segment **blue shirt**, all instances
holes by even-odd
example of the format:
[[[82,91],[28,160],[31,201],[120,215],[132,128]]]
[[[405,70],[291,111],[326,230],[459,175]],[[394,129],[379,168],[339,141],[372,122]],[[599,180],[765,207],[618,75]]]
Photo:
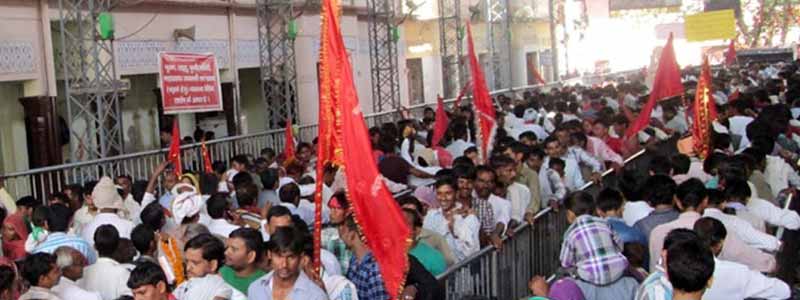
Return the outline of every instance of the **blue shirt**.
[[[328,296],[322,289],[312,282],[302,270],[301,270],[290,292],[287,296],[287,299],[320,300],[328,300]],[[252,283],[249,287],[247,292],[248,300],[272,300],[272,279],[274,272],[270,272]]]
[[[378,264],[370,252],[359,261],[355,255],[351,259],[346,278],[347,277],[356,287],[359,300],[386,300],[391,298],[386,290]]]
[[[171,209],[171,204],[173,197],[171,193],[169,192],[165,192],[159,199],[159,202],[163,208]]]
[[[622,219],[616,218],[607,218],[607,221],[613,232],[619,235],[623,243],[638,243],[644,245],[646,248],[648,245],[648,241],[646,237],[643,233],[636,229],[632,227],[627,225]]]
[[[66,246],[74,249],[81,253],[87,260],[88,264],[93,264],[96,262],[97,258],[95,251],[91,245],[85,240],[80,237],[62,232],[51,232],[44,241],[33,249],[32,253],[46,253],[53,254],[58,247]]]

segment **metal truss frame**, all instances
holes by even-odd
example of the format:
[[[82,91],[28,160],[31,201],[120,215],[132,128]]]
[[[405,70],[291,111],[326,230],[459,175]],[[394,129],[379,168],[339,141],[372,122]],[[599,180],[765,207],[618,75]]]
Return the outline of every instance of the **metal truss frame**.
[[[393,0],[368,0],[369,23],[368,27],[372,89],[373,112],[380,112],[394,110],[400,107],[400,88],[399,84],[397,35],[395,21],[395,5]]]
[[[122,83],[118,80],[115,68],[113,43],[111,39],[105,40],[100,38],[98,19],[100,14],[109,12],[115,1],[111,0],[59,0],[61,53],[60,57],[64,82],[64,93],[70,133],[70,158],[72,162],[109,157],[122,154],[124,149],[120,102]]]
[[[511,17],[509,13],[510,0],[486,0],[487,18],[487,42],[489,53],[488,65],[486,73],[487,83],[490,89],[499,89],[510,88],[512,79],[510,66],[511,54]]]
[[[262,97],[266,105],[266,117],[268,128],[281,128],[280,123],[290,118],[293,124],[297,124],[298,107],[297,94],[297,77],[295,53],[295,39],[289,32],[289,27],[294,17],[294,9],[292,0],[257,0],[257,11],[260,63],[260,78]]]
[[[440,11],[439,23],[440,43],[440,50],[442,74],[443,90],[444,98],[455,98],[462,86],[468,80],[467,71],[462,61],[463,53],[463,27],[461,19],[461,0],[438,0]]]

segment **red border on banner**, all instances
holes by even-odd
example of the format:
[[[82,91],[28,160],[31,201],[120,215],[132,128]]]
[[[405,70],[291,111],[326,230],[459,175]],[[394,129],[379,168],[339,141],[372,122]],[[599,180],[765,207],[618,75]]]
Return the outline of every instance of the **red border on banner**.
[[[164,114],[195,113],[199,112],[218,111],[223,110],[220,75],[215,55],[212,53],[194,53],[172,52],[159,52],[158,57],[158,62],[160,87]],[[193,75],[204,73],[203,76],[211,76],[213,71],[214,80],[213,83],[214,91],[205,91],[185,92],[188,93],[194,93],[203,96],[209,96],[210,100],[203,104],[175,104],[175,95],[167,96],[169,89],[174,88],[180,88],[180,83],[167,82],[165,79],[164,59],[168,56],[174,59],[194,60],[199,63],[208,60],[210,65],[209,70],[201,70]]]

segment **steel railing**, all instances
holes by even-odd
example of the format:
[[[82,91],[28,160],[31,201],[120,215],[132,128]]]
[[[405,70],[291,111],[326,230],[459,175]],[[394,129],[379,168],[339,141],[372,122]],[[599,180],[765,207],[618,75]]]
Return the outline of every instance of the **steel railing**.
[[[493,246],[488,246],[449,268],[436,278],[445,286],[447,300],[456,300],[471,296],[485,297],[487,299],[520,299],[529,295],[528,282],[533,275],[550,275],[555,273],[560,266],[559,254],[563,235],[568,226],[564,210],[556,211],[548,207],[536,214],[532,224],[525,223],[515,228],[511,237],[504,238],[502,247],[498,249]],[[598,186],[591,181],[580,189],[595,195],[599,192],[598,187],[615,185],[616,180],[613,169],[603,173],[603,182]],[[625,167],[636,165],[645,157],[646,150],[642,150],[625,160]]]
[[[81,184],[104,176],[129,175],[135,180],[147,180],[153,171],[164,159],[169,149],[161,149],[121,155],[108,158],[59,165],[9,173],[2,175],[6,188],[12,196],[19,197],[30,195],[43,201],[54,192],[60,191],[70,184]],[[206,143],[212,161],[227,161],[235,155],[243,154],[258,157],[261,149],[269,147],[279,151],[285,146],[284,129],[275,129],[257,133],[217,139]],[[202,157],[199,143],[182,146],[182,163],[186,169],[200,170],[202,165]],[[364,115],[368,126],[376,126],[399,113],[401,109]],[[560,86],[559,83],[545,85],[535,85],[492,91],[492,95],[522,92],[533,89],[545,89]],[[300,125],[298,138],[303,141],[311,142],[317,136],[317,124]],[[413,116],[421,116],[424,108],[434,106],[434,102],[405,107]],[[447,99],[444,103],[453,103],[454,99]]]
[[[164,159],[168,149],[159,149],[88,161],[72,163],[8,173],[1,176],[9,193],[16,198],[31,195],[43,201],[54,192],[60,191],[70,184],[77,184],[81,185],[90,180],[97,180],[103,176],[129,175],[135,180],[147,180],[157,165]],[[255,157],[259,155],[261,149],[269,147],[279,151],[285,146],[283,129],[275,129],[258,133],[222,138],[207,142],[207,148],[213,161],[227,161],[234,155],[243,154]],[[182,146],[182,162],[185,168],[200,170],[202,162],[199,143]],[[562,86],[562,81],[544,85],[530,85],[493,91],[491,95],[520,93],[535,89],[545,90]],[[390,120],[401,111],[397,110],[373,113],[365,115],[365,120],[370,127],[379,125],[383,122]],[[309,142],[317,135],[317,124],[300,125],[298,139]],[[611,74],[586,76],[587,80],[593,82],[603,78],[615,78],[628,75],[630,70]],[[413,116],[421,116],[424,108],[435,106],[435,103],[426,103],[406,107]],[[455,98],[444,100],[448,104],[454,102]],[[467,96],[464,100],[469,101],[471,97]],[[568,82],[576,82],[574,78]]]

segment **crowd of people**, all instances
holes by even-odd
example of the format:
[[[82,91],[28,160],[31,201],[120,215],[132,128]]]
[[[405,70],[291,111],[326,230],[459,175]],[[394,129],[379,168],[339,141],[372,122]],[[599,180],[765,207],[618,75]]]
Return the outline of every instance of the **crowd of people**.
[[[800,215],[780,208],[800,181],[797,162],[800,151],[800,79],[796,62],[715,71],[714,95],[720,114],[711,140],[713,152],[702,160],[689,151],[653,158],[646,171],[624,167],[624,159],[638,152],[683,137],[692,126],[685,103],[691,100],[697,74],[690,69],[683,73],[688,96],[659,102],[649,127],[629,137],[624,134],[646,99],[647,89],[640,78],[628,78],[593,87],[573,86],[496,98],[497,130],[490,133],[494,140],[486,158],[479,153],[473,108],[467,105],[449,110],[445,138],[433,145],[436,111],[426,108],[421,119],[410,116],[369,129],[374,161],[402,211],[412,235],[408,254],[409,270],[399,299],[445,299],[444,285],[435,278],[486,247],[502,248],[504,238],[513,238],[516,228],[549,206],[555,213],[566,213],[569,224],[561,244],[559,278],[549,283],[541,275],[530,278],[531,299],[786,299],[791,295],[789,284],[770,276],[778,267],[775,256],[783,244],[773,233],[777,228],[800,229]],[[168,161],[159,165],[149,178],[132,178],[124,174],[69,186],[43,200],[27,196],[14,200],[1,188],[2,254],[0,261],[0,299],[204,300],[243,299],[390,299],[377,262],[352,211],[346,191],[346,173],[341,166],[325,165],[322,178],[316,178],[315,141],[290,141],[296,143],[294,156],[267,147],[256,156],[236,155],[227,162],[214,162],[212,172],[192,172],[205,168],[188,166],[178,175]],[[315,270],[313,240],[315,184],[322,180],[321,268]],[[619,177],[617,186],[604,186],[596,196],[582,190],[589,181],[599,183],[608,169]]]

